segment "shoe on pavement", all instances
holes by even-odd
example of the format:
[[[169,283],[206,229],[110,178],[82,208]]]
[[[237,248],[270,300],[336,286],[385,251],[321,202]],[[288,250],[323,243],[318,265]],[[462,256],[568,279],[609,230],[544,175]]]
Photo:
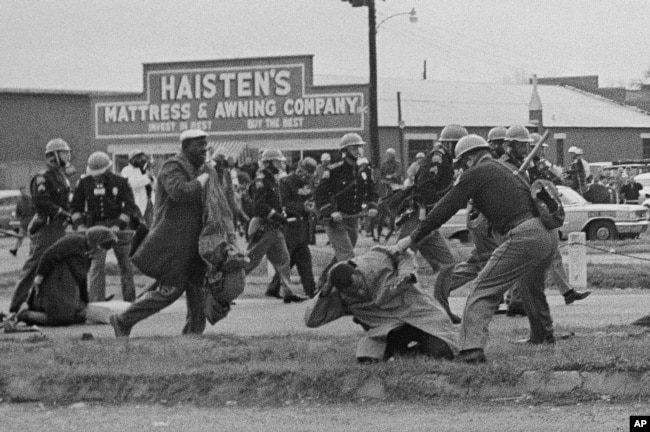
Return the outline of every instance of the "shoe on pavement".
[[[461,362],[470,364],[474,364],[485,363],[487,360],[485,356],[482,348],[476,348],[472,349],[460,351],[459,355],[454,360],[458,362]]]
[[[13,248],[8,251],[15,257],[16,255],[17,257],[17,249]]]
[[[650,314],[649,314],[632,322],[632,325],[640,326],[645,327],[650,327]]]
[[[278,298],[276,299],[281,299],[282,297],[279,293],[278,291],[266,291],[265,294],[265,296],[269,297]]]
[[[109,317],[109,321],[112,326],[114,330],[115,335],[117,338],[128,337],[130,336],[131,328],[125,326],[120,323],[118,315],[113,314]]]
[[[297,303],[302,302],[307,300],[307,298],[305,297],[299,296],[294,294],[290,294],[290,295],[284,297],[283,300],[285,304],[287,304],[293,302]]]
[[[542,341],[536,342],[531,341],[529,338],[525,339],[517,340],[516,343],[523,344],[539,345],[546,344],[555,344],[556,342],[554,335],[550,334],[552,335],[547,335]]]
[[[574,289],[573,289],[564,294],[565,304],[568,305],[578,300],[581,300],[585,298],[590,295],[591,291],[579,292]]]
[[[523,308],[515,307],[509,307],[506,311],[506,316],[509,317],[516,317],[517,315],[526,316],[526,314]]]

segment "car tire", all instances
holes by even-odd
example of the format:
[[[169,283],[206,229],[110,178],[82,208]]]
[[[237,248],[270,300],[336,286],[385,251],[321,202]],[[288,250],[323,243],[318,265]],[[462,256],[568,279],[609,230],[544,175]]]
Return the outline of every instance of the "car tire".
[[[587,232],[587,240],[614,240],[618,238],[618,234],[615,225],[610,221],[596,221],[589,225]]]

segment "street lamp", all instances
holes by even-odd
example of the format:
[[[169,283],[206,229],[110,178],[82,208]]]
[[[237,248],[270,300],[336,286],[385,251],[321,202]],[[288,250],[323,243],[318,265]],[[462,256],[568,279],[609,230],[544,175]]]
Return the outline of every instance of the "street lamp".
[[[413,9],[409,12],[397,13],[390,16],[389,16],[378,23],[376,27],[376,31],[378,31],[379,27],[385,22],[394,17],[404,15],[408,15],[410,16],[409,21],[412,23],[417,23],[418,21],[418,17],[417,17],[415,8],[411,8]]]
[[[375,0],[341,0],[351,3],[353,7],[357,7],[368,6],[369,46],[369,105],[370,153],[372,166],[376,168],[380,165],[380,151],[378,139],[377,89],[377,63],[376,40],[376,34],[378,29],[383,23],[392,18],[401,15],[410,15],[410,22],[417,23],[417,17],[414,7],[410,12],[398,13],[387,17],[378,24],[376,24],[376,17]]]

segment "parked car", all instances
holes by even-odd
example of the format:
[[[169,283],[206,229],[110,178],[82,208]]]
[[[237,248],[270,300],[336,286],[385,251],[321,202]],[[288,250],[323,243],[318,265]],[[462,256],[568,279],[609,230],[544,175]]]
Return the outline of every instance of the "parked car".
[[[20,223],[18,219],[15,215],[16,204],[21,200],[21,194],[19,190],[0,190],[0,234],[7,235],[8,232],[13,232],[17,233],[19,229]]]
[[[634,204],[594,204],[590,203],[574,190],[565,186],[558,186],[558,191],[560,192],[566,215],[564,225],[559,231],[562,239],[567,238],[570,232],[584,231],[588,240],[608,240],[620,238],[635,238],[646,231],[648,227],[649,210],[645,206]]]
[[[647,230],[649,222],[650,210],[642,205],[628,204],[593,204],[587,201],[578,193],[569,187],[565,186],[558,186],[566,215],[564,225],[558,230],[561,239],[567,239],[570,232],[585,232],[588,240],[610,240],[620,238],[636,238]],[[462,242],[471,240],[466,226],[467,210],[462,208],[451,219],[440,228],[441,234],[448,240],[458,239]]]

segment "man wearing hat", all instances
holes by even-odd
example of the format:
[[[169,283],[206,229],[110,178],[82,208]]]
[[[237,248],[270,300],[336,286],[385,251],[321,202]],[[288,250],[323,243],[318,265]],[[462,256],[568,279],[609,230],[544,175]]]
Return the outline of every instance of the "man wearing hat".
[[[329,166],[331,162],[331,155],[326,152],[321,155],[320,159],[320,163],[317,168],[314,178],[314,182],[315,186],[319,183],[325,171],[329,169]]]
[[[415,178],[419,170],[421,163],[425,156],[424,152],[417,152],[415,160],[408,168],[406,173],[407,181],[406,185],[408,186],[413,185],[415,181]]]
[[[587,189],[587,177],[589,177],[588,168],[588,164],[584,163],[582,159],[583,150],[575,146],[571,146],[568,151],[568,153],[571,159],[570,165],[565,174],[567,178],[568,185],[582,195]]]
[[[30,184],[30,190],[36,212],[35,216],[29,226],[30,242],[30,255],[23,266],[21,278],[16,287],[11,302],[9,311],[13,313],[17,312],[19,307],[26,299],[33,282],[37,266],[41,256],[45,250],[63,236],[70,217],[69,208],[69,197],[71,186],[68,177],[74,174],[74,167],[70,164],[71,156],[71,150],[67,142],[60,138],[55,138],[48,142],[45,149],[45,155],[47,162],[47,167],[32,178]]]
[[[266,149],[262,156],[263,168],[259,170],[254,181],[250,187],[250,192],[253,203],[253,217],[249,225],[249,235],[250,241],[247,252],[250,261],[246,269],[247,275],[258,266],[264,256],[273,264],[279,279],[279,286],[270,288],[266,295],[283,299],[284,303],[299,302],[306,300],[306,298],[294,294],[290,287],[290,257],[283,231],[288,224],[288,220],[280,190],[279,177],[283,170],[286,159],[278,149]]]
[[[317,165],[316,161],[312,158],[306,156],[298,165],[295,171],[280,180],[280,192],[282,201],[287,217],[287,226],[284,235],[290,258],[290,267],[296,266],[306,295],[312,298],[315,294],[315,282],[313,274],[311,253],[309,247],[309,215],[314,211],[312,181]],[[280,275],[276,272],[266,292],[267,296],[280,297]]]
[[[383,185],[385,190],[382,194],[380,191],[380,196],[382,197],[394,190],[399,189],[402,185],[402,177],[403,175],[401,162],[396,157],[396,150],[393,148],[388,148],[386,152],[386,160],[381,164],[380,171],[380,181]]]
[[[318,185],[315,192],[315,203],[321,218],[324,222],[326,233],[335,253],[334,258],[322,273],[319,282],[319,286],[323,284],[327,269],[337,261],[343,261],[354,257],[354,248],[358,240],[359,222],[364,205],[368,208],[368,217],[377,217],[377,193],[370,168],[358,166],[357,160],[362,157],[362,149],[365,144],[361,136],[355,133],[347,133],[340,139],[339,147],[342,160],[329,166]]]
[[[91,154],[88,160],[86,175],[80,179],[75,189],[71,203],[73,229],[82,232],[93,226],[105,226],[116,232],[118,241],[113,249],[120,269],[122,297],[124,301],[131,302],[135,300],[135,287],[129,253],[134,232],[129,224],[140,215],[134,200],[133,192],[126,179],[110,170],[112,162],[108,154],[99,151]],[[106,297],[106,274],[105,270],[106,250],[97,250],[88,274],[89,298],[91,302],[104,301]]]
[[[203,227],[204,201],[204,188],[211,174],[216,176],[214,160],[206,161],[207,151],[207,135],[203,130],[189,129],[180,134],[181,152],[164,161],[159,172],[156,193],[156,204],[154,221],[149,233],[133,256],[132,261],[143,273],[155,280],[144,295],[130,305],[126,311],[109,317],[117,337],[128,337],[134,325],[170,305],[186,293],[187,316],[183,334],[202,334],[206,326],[205,307],[206,299],[202,288],[207,268],[198,251],[199,236]]]
[[[126,178],[133,192],[135,202],[140,212],[143,221],[148,227],[152,225],[153,209],[152,195],[154,182],[153,177],[147,172],[148,168],[149,160],[146,154],[140,149],[135,149],[128,153],[128,164],[122,169],[120,173],[122,177]]]

